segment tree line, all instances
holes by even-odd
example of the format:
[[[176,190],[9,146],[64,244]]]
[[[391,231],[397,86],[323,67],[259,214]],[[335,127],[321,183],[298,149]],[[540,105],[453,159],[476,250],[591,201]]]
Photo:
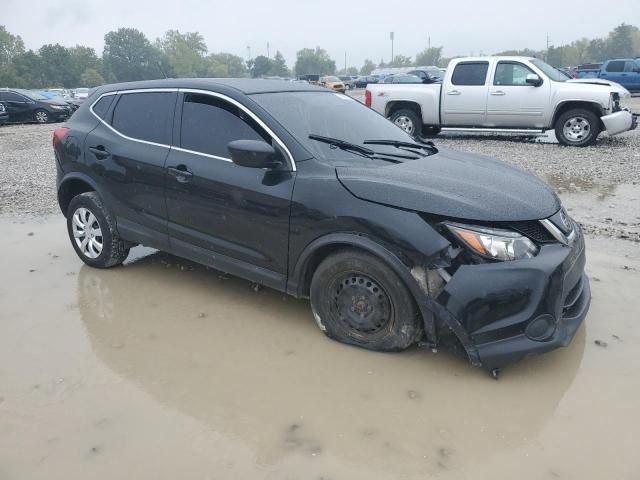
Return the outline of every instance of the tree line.
[[[415,55],[415,59],[399,54],[386,64],[382,59],[377,64],[367,58],[361,68],[352,66],[337,72],[336,63],[321,47],[299,49],[292,71],[287,65],[283,55],[278,50],[273,58],[261,55],[247,61],[231,53],[210,53],[202,35],[197,32],[182,33],[177,30],[170,30],[154,41],[149,40],[142,31],[132,28],[122,28],[107,33],[104,38],[104,49],[100,55],[92,48],[83,46],[67,47],[57,44],[42,45],[37,51],[26,49],[22,38],[9,32],[5,27],[0,25],[0,87],[36,88],[57,87],[73,88],[80,86],[91,87],[108,83],[168,77],[249,77],[284,76],[314,74],[330,74],[369,75],[375,68],[422,66],[431,65],[446,66],[450,59],[442,56],[443,46],[429,47]],[[498,55],[526,55],[544,59],[556,67],[603,61],[609,58],[640,58],[640,31],[637,27],[623,23],[611,31],[607,37],[591,39],[583,38],[561,46],[554,46],[541,50],[522,49],[499,52]]]

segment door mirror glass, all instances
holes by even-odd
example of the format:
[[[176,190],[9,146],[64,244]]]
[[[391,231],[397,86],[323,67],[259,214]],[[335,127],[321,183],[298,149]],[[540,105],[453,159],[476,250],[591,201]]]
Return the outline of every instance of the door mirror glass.
[[[270,145],[264,141],[250,140],[236,140],[231,142],[227,145],[233,162],[238,165],[251,168],[275,168],[283,163],[277,151]]]
[[[532,85],[536,87],[540,86],[542,83],[542,79],[536,74],[528,74],[526,78],[526,83]]]

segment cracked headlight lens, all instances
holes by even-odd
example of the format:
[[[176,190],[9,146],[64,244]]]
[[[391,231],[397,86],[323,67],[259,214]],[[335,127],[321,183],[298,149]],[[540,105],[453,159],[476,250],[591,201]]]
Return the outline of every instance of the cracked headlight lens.
[[[445,226],[466,246],[475,253],[485,258],[504,261],[531,258],[537,255],[539,249],[530,239],[520,234],[510,230],[498,229],[454,223],[444,223]]]

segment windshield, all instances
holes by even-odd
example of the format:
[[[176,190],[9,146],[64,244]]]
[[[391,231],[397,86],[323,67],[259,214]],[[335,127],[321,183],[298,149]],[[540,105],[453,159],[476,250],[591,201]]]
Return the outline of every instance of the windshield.
[[[27,90],[17,89],[15,91],[33,100],[47,100],[47,97],[44,96],[36,92],[31,91]]]
[[[553,81],[564,82],[568,80],[568,76],[558,70],[545,62],[541,60],[537,59],[532,59],[531,63],[541,70],[545,75]]]
[[[333,76],[326,76],[328,77],[324,77],[322,80],[326,82],[338,82],[341,80],[337,77]]]
[[[371,147],[363,144],[364,140],[375,139],[397,140],[403,142],[414,142],[413,138],[379,114],[355,100],[345,95],[336,93],[311,91],[309,92],[288,92],[257,94],[250,96],[291,133],[313,155],[321,158],[336,159],[362,159],[358,154],[333,148],[328,144],[309,139],[310,134],[340,139],[357,145]],[[398,154],[398,149],[391,146],[376,146],[375,151]]]

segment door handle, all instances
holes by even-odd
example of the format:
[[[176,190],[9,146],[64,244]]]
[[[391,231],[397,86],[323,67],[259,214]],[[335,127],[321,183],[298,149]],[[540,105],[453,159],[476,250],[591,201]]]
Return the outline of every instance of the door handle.
[[[492,91],[490,94],[494,96],[502,96],[507,94],[503,91],[497,90],[499,91]]]
[[[96,158],[100,160],[104,159],[110,156],[110,153],[106,150],[104,146],[100,145],[97,146],[88,148],[91,153],[93,153]]]
[[[178,182],[182,183],[186,183],[190,182],[190,181],[193,176],[193,172],[189,171],[186,165],[182,164],[175,167],[168,167],[167,170],[171,175],[175,177]]]
[[[461,93],[460,91],[456,90],[451,90],[453,91],[448,91],[447,94],[450,95],[460,95]]]

